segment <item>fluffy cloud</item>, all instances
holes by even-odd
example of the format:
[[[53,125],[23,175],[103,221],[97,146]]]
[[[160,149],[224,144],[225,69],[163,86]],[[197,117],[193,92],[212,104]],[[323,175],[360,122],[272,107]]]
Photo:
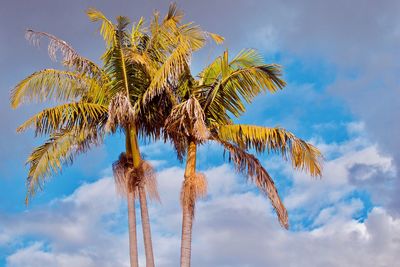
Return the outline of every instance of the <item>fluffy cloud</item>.
[[[400,259],[397,252],[400,242],[400,219],[390,214],[383,208],[375,207],[361,220],[356,220],[357,215],[366,208],[363,200],[356,197],[347,198],[352,191],[360,189],[353,185],[353,179],[368,180],[373,178],[360,170],[354,171],[355,166],[361,165],[374,170],[367,173],[383,175],[381,179],[394,174],[390,158],[381,155],[374,145],[365,146],[359,139],[359,144],[343,143],[322,146],[328,155],[336,155],[326,162],[324,178],[316,181],[299,173],[293,176],[293,186],[285,199],[294,225],[291,232],[281,228],[267,199],[259,194],[227,165],[223,165],[205,170],[209,183],[209,196],[198,203],[193,238],[193,266],[285,266],[394,266]],[[0,220],[1,229],[0,244],[11,247],[7,262],[8,267],[31,266],[128,266],[125,203],[115,195],[112,178],[103,178],[95,182],[83,185],[70,195],[24,213],[2,216]],[[157,267],[178,266],[179,256],[181,212],[179,205],[179,193],[184,171],[176,166],[160,170],[158,179],[162,204],[151,202],[150,209]],[[295,227],[310,219],[310,228]],[[280,175],[293,175],[284,168]],[[144,263],[143,250],[140,259]]]

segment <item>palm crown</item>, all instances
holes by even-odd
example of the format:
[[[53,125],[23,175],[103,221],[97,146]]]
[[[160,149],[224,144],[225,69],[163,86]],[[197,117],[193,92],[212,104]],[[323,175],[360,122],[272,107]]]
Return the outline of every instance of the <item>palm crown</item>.
[[[26,36],[36,45],[43,36],[49,39],[49,56],[55,60],[57,52],[61,52],[64,70],[46,69],[34,73],[23,80],[13,89],[11,96],[11,104],[14,109],[26,102],[35,102],[54,101],[61,104],[43,110],[26,121],[17,130],[23,131],[30,127],[34,127],[36,136],[50,135],[50,139],[44,144],[33,151],[27,162],[30,166],[28,177],[28,194],[33,195],[37,187],[47,178],[60,170],[62,165],[71,162],[76,155],[87,150],[92,145],[101,143],[108,129],[113,132],[119,127],[125,127],[123,118],[116,116],[117,109],[115,99],[122,94],[128,101],[128,119],[142,136],[157,138],[163,125],[163,118],[171,106],[168,95],[160,93],[171,90],[171,83],[187,66],[192,52],[203,46],[207,36],[211,36],[217,41],[220,36],[203,32],[196,24],[181,24],[182,15],[173,4],[166,17],[160,22],[159,16],[156,12],[148,30],[144,28],[143,18],[128,31],[129,20],[125,17],[118,17],[116,26],[100,12],[94,9],[88,9],[88,17],[94,21],[101,21],[100,31],[108,47],[102,57],[104,63],[102,67],[81,56],[66,42],[50,34],[28,30]]]

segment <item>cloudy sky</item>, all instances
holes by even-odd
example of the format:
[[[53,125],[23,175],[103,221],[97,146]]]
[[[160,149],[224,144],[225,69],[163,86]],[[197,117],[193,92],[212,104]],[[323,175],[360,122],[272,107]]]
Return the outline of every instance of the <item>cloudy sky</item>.
[[[273,155],[263,155],[261,160],[274,177],[289,212],[291,228],[288,232],[281,228],[268,201],[262,196],[224,161],[221,150],[212,145],[203,146],[199,152],[199,167],[208,177],[210,195],[199,203],[194,227],[193,266],[243,267],[262,266],[292,267],[301,266],[371,266],[389,267],[396,266],[400,260],[400,179],[397,171],[400,166],[400,127],[398,121],[400,103],[400,2],[393,0],[380,1],[364,0],[308,1],[250,0],[244,1],[178,1],[188,21],[195,21],[205,29],[225,36],[227,42],[221,47],[209,46],[193,58],[192,67],[194,73],[227,47],[233,54],[243,48],[257,48],[268,61],[283,64],[288,86],[278,94],[259,96],[238,122],[283,127],[318,146],[325,155],[324,176],[319,180],[290,170],[290,165]],[[57,267],[128,266],[128,246],[126,204],[115,194],[110,166],[123,149],[122,136],[109,137],[104,145],[77,159],[75,163],[49,182],[28,208],[24,206],[26,168],[24,163],[31,149],[43,140],[34,139],[32,131],[16,135],[15,128],[41,107],[32,104],[12,111],[9,105],[9,92],[17,82],[36,70],[59,66],[48,59],[45,46],[40,49],[32,47],[24,38],[25,29],[30,28],[50,32],[70,42],[82,55],[98,61],[104,45],[97,33],[98,25],[89,22],[84,12],[89,7],[96,7],[110,17],[126,15],[134,21],[143,16],[149,18],[155,8],[164,13],[168,6],[167,1],[109,0],[72,1],[52,0],[0,0],[0,126],[0,266],[19,267],[53,266]],[[162,203],[151,203],[150,210],[157,267],[179,266],[180,220],[179,194],[183,170],[169,146],[161,143],[142,144],[144,156],[156,165]],[[140,261],[144,262],[142,245],[140,241]]]

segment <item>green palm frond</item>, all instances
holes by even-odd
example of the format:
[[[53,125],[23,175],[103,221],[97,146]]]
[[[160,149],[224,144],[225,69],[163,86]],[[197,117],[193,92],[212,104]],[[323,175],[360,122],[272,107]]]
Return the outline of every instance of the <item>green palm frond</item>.
[[[221,123],[225,123],[229,118],[229,113],[236,117],[240,116],[245,110],[244,102],[250,103],[259,94],[267,90],[274,92],[284,87],[285,83],[280,76],[282,75],[280,66],[273,64],[264,64],[261,56],[254,50],[243,50],[230,62],[227,50],[202,71],[199,76],[200,78],[199,84],[208,89],[203,92],[202,104],[206,113],[210,113],[211,120]]]
[[[162,22],[167,23],[168,21],[172,21],[176,24],[180,23],[183,18],[184,14],[181,10],[179,10],[176,3],[171,3],[169,6],[169,8],[167,14]]]
[[[321,166],[322,156],[320,152],[317,148],[303,140],[298,138],[293,134],[281,128],[272,128],[250,125],[224,125],[218,128],[218,137],[222,140],[229,142],[232,142],[244,149],[255,149],[259,154],[265,151],[270,152],[280,153],[285,159],[289,158],[292,162],[294,168],[304,170],[311,174],[313,176],[321,176]]]
[[[30,127],[34,127],[36,135],[50,134],[58,131],[62,129],[83,128],[92,128],[96,129],[104,127],[107,119],[107,113],[108,109],[107,106],[94,103],[80,102],[73,103],[69,103],[50,108],[45,109],[32,117],[18,127],[17,131],[21,132]]]
[[[154,97],[164,92],[171,94],[172,88],[181,75],[187,68],[190,59],[191,53],[191,48],[188,43],[182,40],[173,52],[157,71],[152,78],[151,83],[145,94],[143,99],[144,103],[148,103]]]
[[[100,29],[100,33],[108,46],[111,47],[116,40],[116,29],[114,24],[101,12],[94,8],[89,8],[86,13],[91,21],[94,22],[100,21],[101,23]]]
[[[48,178],[62,171],[62,165],[67,165],[73,162],[74,157],[89,150],[94,145],[98,145],[102,143],[103,135],[95,131],[88,129],[71,129],[67,130],[63,130],[59,132],[51,134],[50,138],[42,145],[34,149],[26,162],[29,166],[28,178],[27,179],[27,188],[26,205],[30,199],[39,187],[41,189],[47,178]]]
[[[207,37],[209,37],[217,44],[222,44],[224,41],[226,39],[222,36],[215,33],[207,32],[205,32]]]
[[[11,93],[11,104],[12,108],[16,108],[20,105],[26,102],[43,102],[49,100],[55,100],[58,102],[71,101],[78,100],[82,95],[89,94],[101,91],[101,87],[95,79],[89,78],[75,72],[50,69],[45,69],[34,73],[24,79],[18,84],[14,88]]]
[[[57,61],[57,52],[60,51],[62,55],[63,64],[67,67],[72,68],[79,72],[87,75],[93,77],[99,78],[103,76],[102,70],[92,61],[84,57],[80,56],[72,46],[63,40],[51,34],[45,32],[35,31],[31,29],[26,31],[26,38],[34,45],[38,46],[42,38],[47,38],[49,41],[48,48],[48,52],[50,57],[53,61]]]
[[[263,65],[265,64],[262,56],[257,50],[253,49],[242,49],[229,63],[230,66],[234,69],[239,69]]]
[[[287,211],[280,198],[273,180],[269,174],[264,168],[259,161],[254,155],[248,153],[241,148],[235,145],[225,141],[216,139],[217,142],[220,143],[229,154],[229,161],[233,163],[237,171],[242,173],[252,181],[270,200],[272,205],[277,213],[280,224],[287,229],[289,227],[288,220],[288,215]]]
[[[131,34],[131,44],[133,48],[134,49],[136,50],[141,42],[144,35],[144,28],[143,30],[144,19],[142,16],[138,22],[138,23],[133,24]]]

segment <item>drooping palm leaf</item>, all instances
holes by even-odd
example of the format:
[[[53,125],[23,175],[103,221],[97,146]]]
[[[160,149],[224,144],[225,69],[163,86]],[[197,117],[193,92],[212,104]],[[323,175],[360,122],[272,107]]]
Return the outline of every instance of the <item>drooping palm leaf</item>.
[[[242,173],[252,181],[270,200],[272,205],[277,213],[280,224],[287,229],[289,227],[288,220],[288,216],[287,211],[281,200],[279,196],[273,180],[255,156],[246,152],[246,151],[235,145],[221,140],[215,139],[216,141],[220,143],[229,154],[229,161],[233,162],[236,170]]]
[[[26,198],[26,203],[28,203],[29,198],[33,196],[38,188],[41,188],[46,179],[47,178],[56,174],[62,170],[62,166],[65,165],[71,164],[75,156],[88,150],[91,146],[100,144],[102,141],[103,135],[90,129],[82,129],[78,130],[73,128],[68,130],[64,130],[51,134],[50,138],[42,145],[34,149],[27,161],[29,168],[27,183],[28,190]]]
[[[218,137],[222,140],[235,143],[242,148],[247,150],[254,149],[259,153],[263,153],[265,151],[279,153],[286,159],[291,159],[294,168],[304,170],[311,174],[313,176],[321,176],[321,164],[322,156],[317,148],[303,140],[298,138],[293,134],[281,128],[273,128],[250,125],[238,125],[222,125],[218,130]]]
[[[99,78],[103,76],[102,71],[95,63],[88,59],[79,55],[73,47],[69,44],[63,40],[49,33],[36,31],[30,29],[26,31],[26,38],[30,41],[35,45],[38,46],[42,38],[46,38],[49,40],[48,51],[50,57],[53,61],[57,61],[57,52],[60,51],[61,52],[63,64],[67,67],[72,68],[78,72],[85,74],[91,77],[95,77]]]

